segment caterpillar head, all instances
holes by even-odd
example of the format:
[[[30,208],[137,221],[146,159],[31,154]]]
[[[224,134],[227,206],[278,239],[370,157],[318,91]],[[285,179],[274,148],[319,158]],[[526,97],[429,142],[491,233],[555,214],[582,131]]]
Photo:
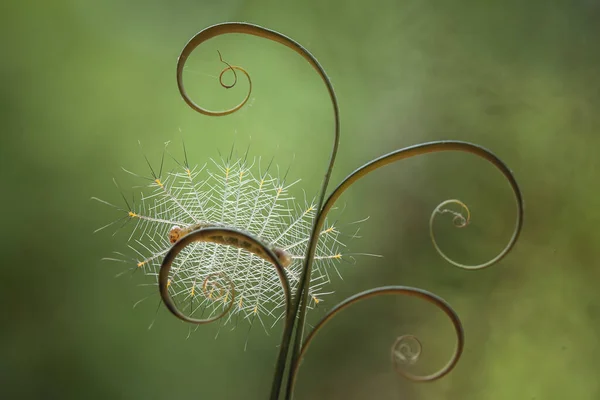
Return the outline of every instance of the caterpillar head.
[[[175,224],[169,231],[169,235],[168,233],[170,244],[175,244],[183,235],[183,229]]]

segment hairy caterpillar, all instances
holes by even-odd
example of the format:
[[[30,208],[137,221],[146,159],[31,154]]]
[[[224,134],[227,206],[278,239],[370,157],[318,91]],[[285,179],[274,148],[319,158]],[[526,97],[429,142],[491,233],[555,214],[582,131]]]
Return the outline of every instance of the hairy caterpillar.
[[[128,240],[128,246],[136,255],[134,270],[140,270],[156,279],[162,259],[173,244],[195,230],[212,227],[228,227],[249,233],[265,242],[284,268],[292,289],[297,286],[315,212],[315,204],[306,199],[300,204],[288,191],[297,181],[287,184],[286,177],[271,176],[272,162],[262,171],[259,159],[248,160],[247,155],[239,159],[233,158],[233,150],[227,159],[212,160],[210,165],[190,167],[184,147],[184,161],[175,160],[173,171],[164,174],[164,154],[158,174],[147,160],[151,175],[147,177],[132,174],[147,181],[146,191],[142,193],[141,202],[130,203],[123,195],[127,208],[123,209],[101,200],[124,213],[122,221],[135,224]],[[280,318],[283,301],[279,279],[263,250],[238,237],[221,234],[209,237],[207,242],[194,243],[183,249],[173,264],[168,289],[180,308],[191,316],[211,317],[220,313],[228,304],[230,283],[235,291],[235,305],[224,322],[230,322],[234,316],[249,320],[251,324],[258,319],[265,328],[264,317]],[[320,234],[310,281],[311,308],[319,303],[329,292],[325,290],[331,279],[331,270],[341,276],[338,268],[342,260],[353,261],[352,254],[343,253],[342,235],[335,225],[326,222]]]
[[[229,236],[218,235],[208,237],[212,243],[231,245],[246,250],[268,261],[269,259],[262,249],[249,242],[243,241],[235,237]],[[197,229],[222,226],[218,224],[204,223],[198,223],[182,228],[176,225],[171,228],[169,232],[169,240],[171,244],[175,244],[180,239],[191,232]],[[271,246],[271,249],[275,254],[283,267],[288,267],[292,261],[292,256],[287,251],[276,246]]]

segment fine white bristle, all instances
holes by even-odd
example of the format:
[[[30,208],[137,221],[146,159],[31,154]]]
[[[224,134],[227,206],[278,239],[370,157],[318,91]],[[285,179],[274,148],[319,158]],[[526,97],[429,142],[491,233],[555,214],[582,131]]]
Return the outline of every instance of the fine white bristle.
[[[300,204],[290,194],[288,189],[299,181],[288,182],[283,178],[271,175],[271,171],[278,169],[270,164],[269,168],[260,170],[260,162],[247,159],[212,161],[206,167],[189,167],[186,156],[184,163],[177,161],[174,171],[163,173],[163,159],[159,170],[150,167],[151,176],[147,178],[148,190],[143,193],[136,204],[125,199],[125,206],[117,207],[103,201],[123,213],[121,217],[134,224],[127,243],[135,256],[134,267],[153,277],[155,284],[163,257],[172,245],[169,239],[169,231],[174,227],[189,227],[195,224],[207,223],[239,229],[250,233],[270,245],[286,251],[291,257],[291,264],[285,269],[291,288],[296,291],[316,209],[315,202],[304,199]],[[193,243],[182,250],[172,265],[169,287],[170,292],[182,312],[195,318],[207,318],[220,314],[231,302],[230,281],[235,289],[235,303],[223,322],[247,320],[252,323],[257,319],[267,328],[265,317],[278,321],[283,311],[284,299],[280,280],[273,266],[262,258],[248,251],[231,246],[213,243]],[[310,280],[309,307],[316,306],[330,291],[326,290],[332,274],[341,275],[339,265],[345,256],[338,227],[326,222],[320,234]]]

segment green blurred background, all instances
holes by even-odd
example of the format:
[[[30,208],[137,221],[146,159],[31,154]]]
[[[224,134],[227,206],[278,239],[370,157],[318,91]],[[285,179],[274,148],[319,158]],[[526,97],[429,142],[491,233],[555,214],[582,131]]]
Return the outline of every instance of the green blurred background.
[[[598,256],[600,108],[600,2],[593,0],[549,1],[381,1],[377,2],[195,1],[9,1],[1,5],[2,142],[0,149],[3,226],[2,241],[0,379],[2,398],[263,399],[268,395],[281,327],[267,335],[259,328],[253,329],[244,352],[247,329],[223,330],[215,341],[218,326],[203,326],[186,339],[189,328],[161,309],[151,330],[146,329],[155,317],[156,296],[132,310],[133,303],[154,292],[140,274],[115,277],[124,266],[99,261],[114,250],[124,250],[127,233],[91,232],[115,218],[113,210],[89,199],[94,195],[117,203],[121,200],[111,178],[130,184],[121,168],[147,173],[138,139],[152,162],[158,162],[165,142],[172,141],[175,153],[184,137],[192,163],[202,164],[235,145],[255,156],[271,157],[294,178],[303,178],[299,188],[316,194],[332,140],[332,112],[324,86],[305,61],[285,47],[258,38],[230,35],[212,40],[195,52],[185,73],[195,101],[212,108],[231,106],[244,95],[244,81],[230,91],[220,89],[215,79],[222,67],[215,52],[218,48],[229,63],[243,66],[252,74],[254,90],[248,107],[226,118],[210,118],[195,113],[180,99],[175,83],[175,60],[186,41],[201,28],[223,21],[240,20],[261,24],[295,38],[313,52],[331,76],[341,105],[342,139],[332,184],[369,159],[400,147],[437,139],[466,139],[491,149],[511,167],[521,185],[526,201],[526,224],[516,249],[497,266],[478,272],[457,270],[438,257],[428,239],[427,220],[435,205],[448,198],[460,198],[472,208],[473,226],[456,232],[449,221],[436,227],[442,248],[463,262],[480,262],[495,255],[509,239],[515,218],[514,201],[503,177],[483,161],[467,154],[433,154],[384,168],[352,187],[340,201],[341,211],[332,215],[343,223],[371,216],[361,227],[362,239],[349,242],[349,251],[382,254],[384,258],[357,257],[356,264],[341,264],[344,280],[333,281],[335,292],[311,316],[312,322],[344,297],[378,285],[401,284],[427,288],[448,300],[464,320],[467,343],[462,360],[449,376],[433,384],[411,384],[393,374],[388,351],[396,336],[410,332],[419,334],[425,346],[421,371],[434,371],[450,354],[454,340],[448,321],[434,308],[411,299],[379,298],[356,306],[332,321],[311,346],[300,373],[296,399],[599,399],[600,309]]]

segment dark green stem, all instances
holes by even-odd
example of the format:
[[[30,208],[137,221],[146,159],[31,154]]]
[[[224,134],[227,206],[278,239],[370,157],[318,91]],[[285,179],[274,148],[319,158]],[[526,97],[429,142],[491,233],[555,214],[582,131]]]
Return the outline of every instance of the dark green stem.
[[[189,106],[202,114],[216,116],[231,114],[241,108],[250,96],[250,91],[242,102],[230,110],[220,111],[210,111],[198,105],[190,99],[185,90],[183,82],[183,71],[187,59],[194,49],[204,42],[219,35],[234,33],[248,34],[277,42],[286,46],[300,55],[315,69],[326,85],[334,109],[334,140],[329,162],[318,197],[317,210],[322,208],[331,174],[334,165],[339,143],[340,130],[338,102],[331,82],[321,65],[311,53],[294,40],[278,32],[252,24],[234,22],[214,25],[203,30],[194,36],[186,45],[182,51],[177,64],[177,82],[181,95]],[[282,341],[271,392],[271,399],[277,399],[281,390],[281,385],[285,371],[285,361],[287,360],[290,342],[299,308],[300,308],[300,318],[298,322],[298,330],[294,344],[293,353],[299,352],[304,322],[304,314],[303,310],[307,293],[306,286],[309,281],[307,272],[310,268],[315,248],[314,243],[318,237],[316,226],[318,218],[318,214],[313,223],[311,239],[308,248],[304,268],[299,285],[294,297],[291,313],[287,314]],[[228,66],[227,69],[237,69],[249,76],[244,70],[237,67]]]

